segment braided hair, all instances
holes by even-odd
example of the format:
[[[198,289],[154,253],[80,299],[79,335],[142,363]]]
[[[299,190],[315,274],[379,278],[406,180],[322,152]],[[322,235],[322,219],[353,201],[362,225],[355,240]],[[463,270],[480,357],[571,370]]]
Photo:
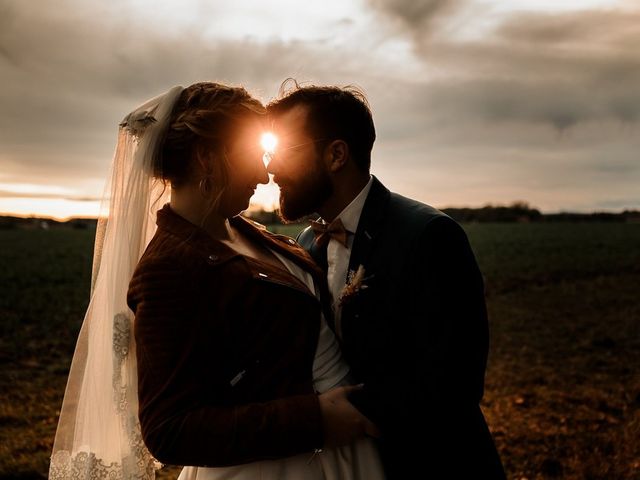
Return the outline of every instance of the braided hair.
[[[232,87],[211,82],[202,82],[191,85],[183,91],[174,108],[161,152],[154,167],[154,176],[177,187],[197,176],[214,176],[218,184],[226,184],[227,177],[226,150],[234,132],[251,114],[260,115],[265,114],[265,108],[242,87]]]
[[[200,82],[187,87],[181,94],[174,107],[162,148],[153,168],[154,177],[162,180],[166,186],[169,182],[172,188],[179,188],[185,184],[196,181],[205,182],[210,188],[210,197],[205,218],[218,208],[229,183],[229,162],[227,156],[227,151],[235,133],[246,121],[266,113],[265,107],[242,87],[233,87],[211,82]]]

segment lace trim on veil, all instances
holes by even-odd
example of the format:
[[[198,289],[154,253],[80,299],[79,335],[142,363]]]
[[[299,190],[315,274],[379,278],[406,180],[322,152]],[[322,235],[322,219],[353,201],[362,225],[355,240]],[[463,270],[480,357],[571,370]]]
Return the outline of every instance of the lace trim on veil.
[[[143,480],[154,478],[156,469],[163,466],[153,458],[144,444],[137,416],[130,413],[127,386],[122,380],[124,364],[131,347],[131,330],[133,319],[130,313],[122,312],[115,315],[113,323],[113,370],[112,374],[113,400],[123,429],[128,436],[131,455],[122,459],[122,463],[112,462],[107,464],[92,451],[79,451],[73,455],[67,450],[57,451],[51,458],[49,477],[52,480],[78,480],[82,479],[97,480],[107,479],[112,480],[130,479]]]
[[[69,451],[63,450],[56,452],[51,459],[49,478],[53,480],[79,480],[83,479],[96,480],[108,479],[113,480],[123,480],[127,479],[145,480],[155,477],[155,470],[159,467],[144,445],[139,432],[133,439],[133,456],[123,459],[123,463],[113,462],[107,465],[92,452],[79,452],[72,456]],[[139,472],[137,475],[131,472]]]

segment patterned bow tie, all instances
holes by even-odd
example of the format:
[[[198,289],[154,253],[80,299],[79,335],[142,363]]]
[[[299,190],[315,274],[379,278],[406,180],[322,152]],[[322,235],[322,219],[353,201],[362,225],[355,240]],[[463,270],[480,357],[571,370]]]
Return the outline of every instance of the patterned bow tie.
[[[319,246],[325,248],[332,237],[346,247],[348,247],[347,241],[349,232],[345,228],[340,218],[337,218],[329,224],[316,221],[311,221],[310,223],[315,235],[315,239]]]

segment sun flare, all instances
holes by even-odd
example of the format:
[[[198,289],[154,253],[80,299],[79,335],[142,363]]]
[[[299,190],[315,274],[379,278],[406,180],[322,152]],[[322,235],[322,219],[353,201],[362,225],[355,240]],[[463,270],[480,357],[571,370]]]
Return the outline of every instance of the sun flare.
[[[266,153],[273,153],[277,145],[277,138],[272,132],[266,132],[262,134],[260,142],[263,149]]]

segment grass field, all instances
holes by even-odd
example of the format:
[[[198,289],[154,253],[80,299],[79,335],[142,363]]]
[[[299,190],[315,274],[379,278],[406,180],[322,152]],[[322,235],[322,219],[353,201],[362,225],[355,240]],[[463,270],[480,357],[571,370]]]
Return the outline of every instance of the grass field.
[[[558,224],[471,224],[465,226],[486,279],[487,299],[491,324],[491,347],[483,407],[510,479],[640,479],[640,224]],[[75,340],[88,300],[93,239],[93,231],[60,228],[48,230],[0,230],[0,363],[0,478],[45,478],[53,437]],[[175,478],[177,469],[163,471],[160,478]]]

